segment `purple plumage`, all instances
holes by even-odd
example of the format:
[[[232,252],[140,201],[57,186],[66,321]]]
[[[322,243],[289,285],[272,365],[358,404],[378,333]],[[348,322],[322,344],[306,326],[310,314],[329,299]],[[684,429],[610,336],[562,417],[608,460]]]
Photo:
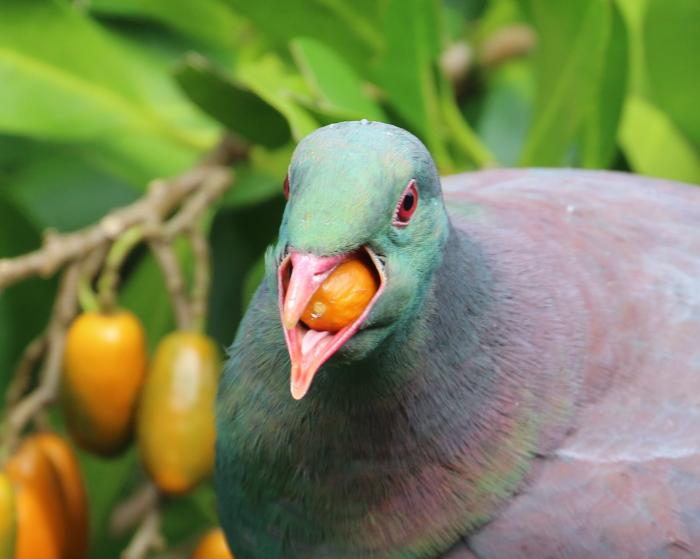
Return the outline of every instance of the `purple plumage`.
[[[442,181],[446,203],[457,226],[469,230],[476,228],[515,259],[538,263],[569,285],[574,292],[561,299],[559,312],[584,332],[583,347],[587,355],[573,427],[554,449],[537,458],[521,492],[489,523],[469,538],[469,546],[478,557],[515,559],[541,557],[599,558],[700,557],[700,191],[689,186],[617,173],[546,170],[494,171],[448,177]]]
[[[430,156],[418,139],[396,127],[363,121],[337,124],[320,129],[299,144],[289,168],[290,195],[277,244],[267,253],[266,274],[238,332],[219,391],[216,483],[222,524],[237,558],[416,559],[475,557],[486,559],[700,557],[700,188],[620,173],[561,170],[494,170],[440,179]],[[316,332],[298,320],[315,289],[339,262],[358,257],[375,266],[380,287],[360,319],[336,333]]]

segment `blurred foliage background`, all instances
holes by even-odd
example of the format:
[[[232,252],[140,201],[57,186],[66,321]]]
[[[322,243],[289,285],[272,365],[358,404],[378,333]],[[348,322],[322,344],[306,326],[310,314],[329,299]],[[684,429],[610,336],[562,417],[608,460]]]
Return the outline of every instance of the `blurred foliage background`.
[[[110,209],[137,200],[151,179],[185,171],[214,146],[226,129],[250,146],[249,159],[236,167],[236,184],[217,209],[210,232],[214,266],[208,330],[223,348],[230,343],[247,300],[260,276],[262,250],[274,238],[283,203],[281,183],[295,142],[317,127],[335,121],[364,118],[391,122],[411,130],[426,143],[444,174],[492,166],[565,166],[620,170],[700,184],[700,3],[696,0],[78,0],[3,0],[0,6],[0,256],[14,256],[38,247],[45,228],[68,231],[93,223]],[[33,278],[0,294],[0,389],[6,386],[19,352],[45,325],[57,283]],[[92,503],[93,557],[116,558],[126,539],[111,537],[106,528],[111,508],[143,477],[133,450],[122,458],[107,462],[81,454]],[[120,302],[143,319],[152,347],[174,324],[159,269],[145,250],[130,258]],[[162,557],[184,556],[196,535],[216,519],[210,485],[167,504],[164,530],[173,548]],[[185,266],[192,255],[179,251]]]

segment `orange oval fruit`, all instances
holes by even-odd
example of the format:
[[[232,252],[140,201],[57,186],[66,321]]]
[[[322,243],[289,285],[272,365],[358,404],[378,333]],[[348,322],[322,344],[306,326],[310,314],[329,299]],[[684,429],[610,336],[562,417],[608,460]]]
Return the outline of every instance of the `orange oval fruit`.
[[[45,501],[39,491],[29,485],[18,485],[16,489],[17,517],[17,538],[14,559],[63,559],[59,543],[56,539],[53,527],[55,523],[51,513],[45,506]]]
[[[359,259],[351,259],[340,264],[335,269],[326,279],[313,295],[300,319],[311,329],[322,331],[336,332],[358,319],[377,291],[379,286],[378,279],[369,264]]]
[[[54,550],[62,557],[67,547],[68,533],[69,528],[66,518],[63,497],[57,472],[49,459],[33,437],[28,437],[6,464],[6,472],[17,492],[18,535],[17,540],[18,557],[27,558],[44,557],[44,555],[21,554],[35,548],[31,541],[35,523],[40,525],[41,538],[46,541],[47,548]]]
[[[89,532],[88,505],[85,488],[78,460],[69,444],[61,437],[53,433],[45,432],[32,436],[49,460],[58,474],[59,488],[61,490],[68,529],[68,536],[66,548],[66,559],[83,559],[87,556]]]
[[[15,545],[17,525],[16,520],[16,509],[15,492],[12,486],[12,483],[6,474],[0,472],[0,559],[14,559],[15,553]]]
[[[80,315],[69,328],[66,340],[61,396],[69,433],[80,446],[99,455],[108,456],[114,455],[125,449],[131,439],[133,431],[133,422],[138,396],[145,377],[147,354],[144,330],[138,318],[128,311],[118,311],[110,314],[87,312]]]
[[[234,559],[234,556],[228,547],[223,532],[220,528],[216,528],[209,531],[200,539],[190,559]]]
[[[216,346],[208,337],[194,332],[178,331],[168,335],[158,345],[144,385],[139,406],[137,422],[137,439],[141,458],[146,470],[159,488],[168,494],[181,494],[190,490],[210,474],[213,467],[215,435],[214,404],[220,368],[220,357]]]

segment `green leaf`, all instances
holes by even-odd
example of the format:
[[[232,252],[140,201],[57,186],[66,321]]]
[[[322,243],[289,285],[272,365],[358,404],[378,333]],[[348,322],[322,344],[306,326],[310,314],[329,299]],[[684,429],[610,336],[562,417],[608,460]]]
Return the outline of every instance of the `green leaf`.
[[[55,291],[56,281],[31,278],[14,285],[0,292],[0,368],[0,393],[4,393],[16,365],[17,360],[26,345],[43,331],[51,311],[53,295]],[[0,258],[16,256],[39,247],[42,241],[39,233],[28,218],[10,201],[0,195]]]
[[[601,75],[596,83],[597,91],[594,96],[590,109],[584,117],[583,139],[581,149],[581,162],[584,167],[593,168],[604,168],[610,165],[615,155],[617,132],[621,117],[623,104],[627,89],[628,59],[628,38],[624,20],[614,3],[611,10],[611,21]]]
[[[440,133],[441,115],[438,88],[435,69],[440,50],[438,18],[439,10],[438,3],[431,0],[390,0],[382,21],[382,30],[387,45],[373,72],[375,81],[387,94],[391,105],[412,130],[424,140],[434,156],[439,167],[450,168],[451,163]]]
[[[388,0],[356,0],[349,2],[342,0],[286,0],[282,2],[275,0],[228,0],[238,13],[248,18],[273,41],[281,46],[286,46],[289,41],[297,37],[309,37],[314,38],[329,46],[352,64],[356,69],[362,69],[384,48],[385,40],[377,24],[383,13]]]
[[[512,166],[516,164],[524,146],[532,115],[532,107],[534,95],[534,86],[532,73],[528,63],[520,59],[497,67],[487,77],[487,85],[477,124],[477,131],[485,143],[494,153],[497,159],[505,166]]]
[[[253,143],[258,143],[268,147],[278,147],[289,141],[291,137],[290,127],[284,115],[270,104],[244,86],[237,83],[232,78],[216,68],[200,55],[188,55],[175,71],[177,81],[190,98],[207,113],[228,128]]]
[[[169,543],[176,544],[191,537],[216,522],[215,507],[215,496],[210,483],[206,483],[197,488],[194,492],[181,497],[167,501],[163,516],[163,534]]]
[[[313,104],[309,91],[301,77],[282,62],[278,56],[271,52],[261,57],[241,63],[236,72],[236,77],[247,87],[285,116],[291,130],[293,138],[298,141],[316,129],[319,124],[302,105],[308,106]]]
[[[625,22],[628,34],[629,58],[629,93],[642,96],[649,97],[649,81],[644,50],[643,26],[648,6],[649,0],[616,0],[616,4]]]
[[[633,96],[627,99],[620,134],[620,142],[634,171],[647,175],[683,181],[696,184],[700,183],[700,154],[676,127],[666,114],[641,97]]]
[[[240,320],[245,310],[242,304],[244,286],[249,271],[276,236],[284,207],[284,199],[280,195],[258,205],[239,210],[226,210],[219,212],[214,221],[211,234],[212,260],[213,264],[211,293],[209,311],[208,331],[222,346],[227,347],[231,344]]]
[[[657,106],[667,112],[674,122],[700,150],[700,107],[697,102],[700,91],[700,71],[698,61],[700,54],[700,2],[696,0],[649,0],[649,5],[644,24],[644,49],[651,88],[652,99]]]
[[[135,313],[142,320],[150,348],[153,349],[161,338],[174,327],[173,313],[161,270],[150,251],[142,247],[140,252],[141,258],[136,254],[137,262],[135,269],[123,279],[122,286],[119,296],[119,304]]]
[[[32,220],[40,230],[51,228],[61,231],[72,231],[96,222],[105,214],[116,207],[126,205],[134,201],[139,193],[136,189],[98,168],[87,158],[84,150],[71,146],[43,146],[35,152],[29,162],[7,182],[4,191]]]
[[[444,0],[441,2],[442,18],[447,28],[447,35],[451,43],[452,42],[461,38],[467,25],[481,17],[484,12],[494,3],[486,0]]]
[[[274,197],[280,197],[282,193],[283,178],[287,171],[294,147],[291,143],[281,149],[273,151],[262,150],[258,147],[251,149],[249,162],[237,166],[234,186],[228,190],[222,201],[225,206],[239,208],[247,207],[262,203]]]
[[[521,0],[521,4],[538,32],[538,45],[535,57],[535,72],[537,89],[534,119],[524,151],[521,157],[521,163],[526,166],[541,165],[562,165],[576,135],[580,130],[588,108],[595,102],[596,84],[600,79],[603,59],[611,26],[611,8],[608,0],[573,0],[563,3],[554,3],[544,0]]]
[[[100,15],[127,17],[135,20],[150,19],[159,22],[172,29],[207,43],[227,47],[233,47],[235,43],[234,37],[240,32],[241,22],[239,18],[235,16],[227,4],[220,0],[199,0],[195,3],[188,0],[91,0],[89,7],[90,12]]]
[[[143,64],[139,56],[125,48],[102,28],[63,2],[47,0],[37,0],[32,2],[5,2],[0,20],[0,111],[0,131],[50,140],[91,141],[109,152],[150,166],[154,164],[153,154],[188,165],[197,154],[210,145],[210,140],[181,126],[175,124],[161,113],[162,107],[171,105],[172,98],[162,99],[163,87],[155,88],[152,67]],[[172,168],[165,159],[160,165],[168,171]]]
[[[109,535],[108,525],[110,516],[115,505],[133,490],[133,477],[138,458],[133,448],[120,456],[107,460],[93,456],[89,453],[78,450],[78,454],[86,486],[90,507],[90,521],[92,548],[92,557],[118,557],[118,549],[123,549],[124,541],[115,542]]]
[[[22,167],[29,160],[33,154],[35,143],[27,138],[5,135],[0,134],[0,185],[7,181],[15,171]]]
[[[328,46],[314,39],[306,38],[297,38],[291,42],[291,49],[298,67],[303,74],[308,84],[320,101],[320,108],[327,111],[342,115],[347,119],[354,119],[385,120],[386,116],[379,106],[368,97],[361,78],[349,64]]]

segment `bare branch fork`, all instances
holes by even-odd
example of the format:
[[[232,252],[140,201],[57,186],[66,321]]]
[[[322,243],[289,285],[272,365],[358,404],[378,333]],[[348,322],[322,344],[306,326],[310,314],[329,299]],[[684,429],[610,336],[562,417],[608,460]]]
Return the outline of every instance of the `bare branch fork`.
[[[86,254],[107,243],[113,241],[130,228],[141,224],[145,229],[152,228],[154,235],[159,225],[188,196],[193,195],[181,212],[163,232],[164,237],[171,238],[185,229],[190,220],[220,196],[229,186],[232,178],[230,170],[222,165],[207,164],[196,168],[175,179],[153,181],[146,196],[133,204],[109,213],[96,224],[73,233],[64,234],[48,233],[41,248],[20,257],[0,259],[0,290],[30,276],[49,277],[70,261],[82,258]]]

